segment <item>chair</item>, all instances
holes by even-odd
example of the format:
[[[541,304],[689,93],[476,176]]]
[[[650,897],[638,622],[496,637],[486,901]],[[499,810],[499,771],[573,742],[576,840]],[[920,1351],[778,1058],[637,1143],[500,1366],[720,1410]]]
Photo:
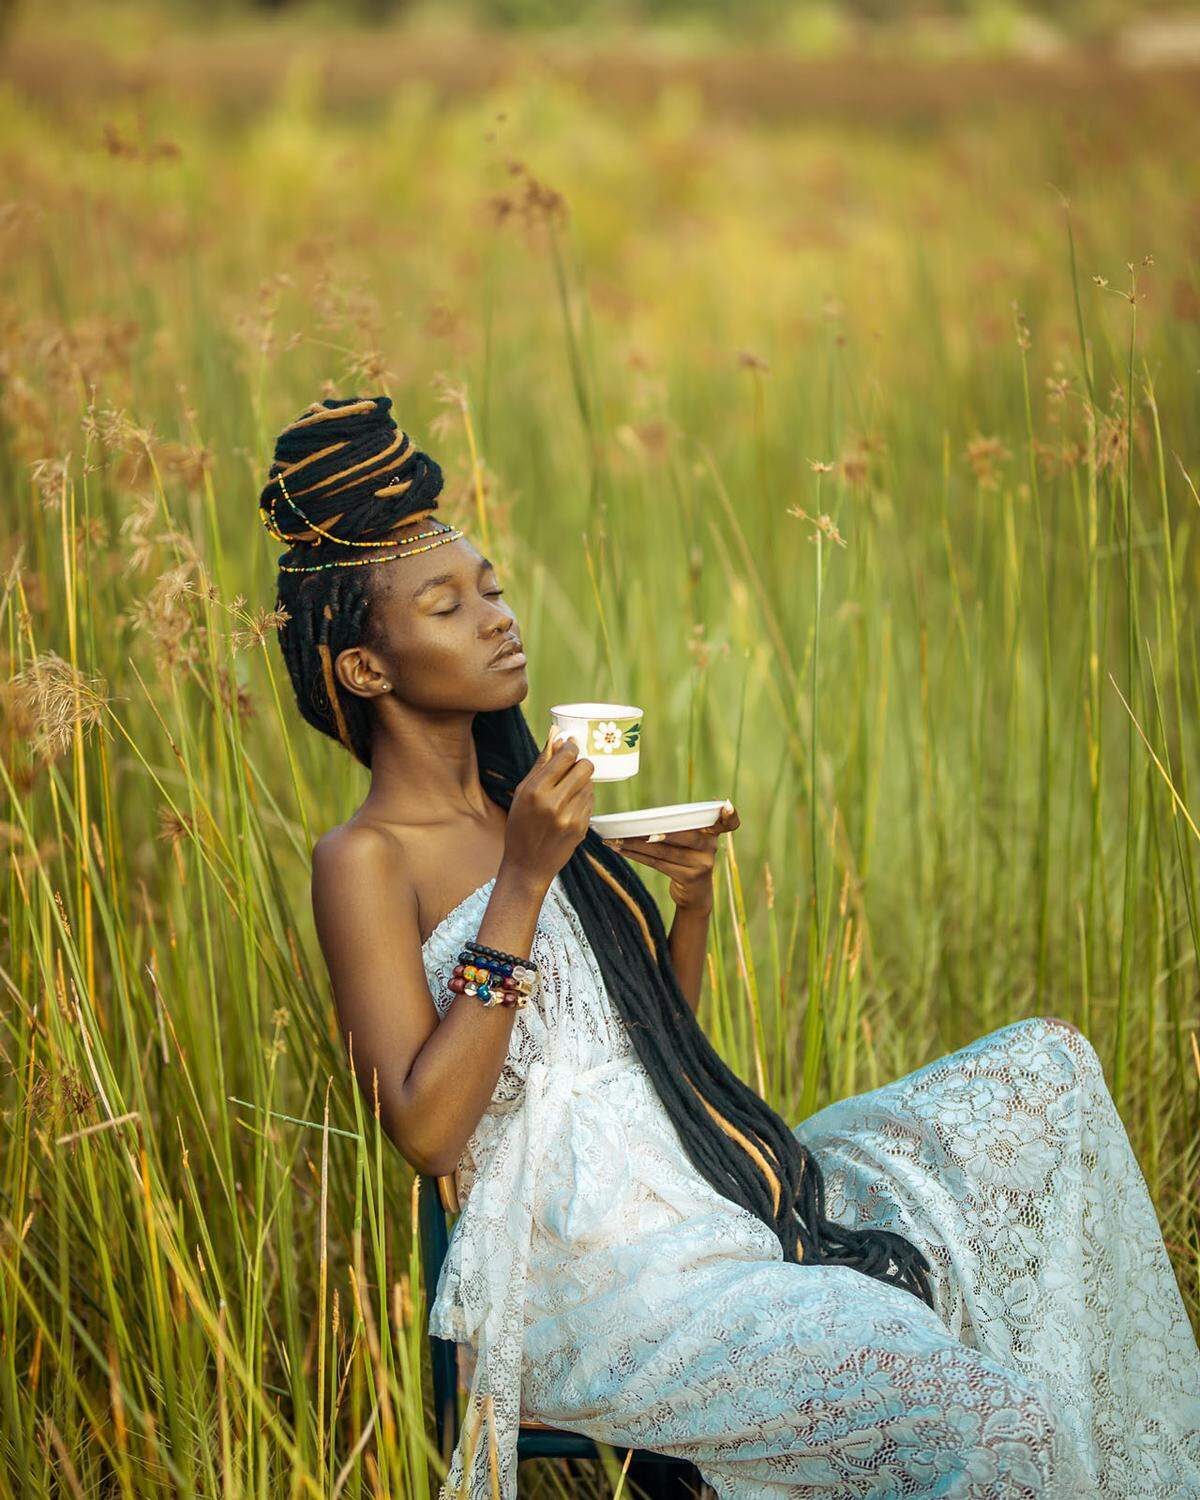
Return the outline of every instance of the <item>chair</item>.
[[[431,1300],[438,1281],[451,1236],[446,1217],[458,1214],[459,1200],[455,1173],[435,1177],[419,1174],[419,1228],[423,1279]],[[460,1434],[458,1345],[428,1333],[438,1449],[447,1464]],[[635,1447],[626,1478],[646,1494],[657,1497],[685,1497],[708,1492],[695,1466],[683,1459]],[[517,1442],[517,1464],[532,1459],[600,1460],[598,1444],[589,1437],[528,1418],[520,1420]],[[617,1450],[623,1463],[624,1450]]]

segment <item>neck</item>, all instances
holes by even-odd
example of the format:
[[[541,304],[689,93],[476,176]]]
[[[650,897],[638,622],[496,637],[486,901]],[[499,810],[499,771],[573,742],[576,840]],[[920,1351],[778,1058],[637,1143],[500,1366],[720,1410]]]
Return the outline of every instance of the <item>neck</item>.
[[[371,815],[389,821],[412,824],[433,824],[465,819],[489,820],[496,807],[481,785],[472,725],[475,714],[458,712],[441,716],[411,713],[393,699],[381,707],[372,748],[371,785],[363,806]]]

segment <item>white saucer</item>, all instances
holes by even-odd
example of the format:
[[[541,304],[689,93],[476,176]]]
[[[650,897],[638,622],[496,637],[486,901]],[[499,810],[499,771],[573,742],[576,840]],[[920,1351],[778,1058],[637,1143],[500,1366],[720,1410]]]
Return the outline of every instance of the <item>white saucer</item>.
[[[592,816],[590,826],[604,838],[637,837],[654,833],[668,833],[709,827],[717,821],[724,799],[675,804]]]

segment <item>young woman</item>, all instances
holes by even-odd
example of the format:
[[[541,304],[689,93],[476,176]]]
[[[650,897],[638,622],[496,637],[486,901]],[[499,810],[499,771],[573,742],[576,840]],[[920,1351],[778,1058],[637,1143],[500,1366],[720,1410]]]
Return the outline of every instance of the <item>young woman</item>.
[[[792,1128],[722,1062],[697,1023],[717,841],[736,811],[705,831],[611,847],[591,829],[592,767],[571,742],[537,744],[519,707],[529,687],[517,621],[493,564],[434,514],[442,472],[392,421],[387,397],[316,402],[282,432],[260,504],[264,523],[289,548],[280,559],[281,642],[302,715],[370,769],[370,788],[358,812],[316,844],[312,869],[315,917],[354,1071],[390,1137],[418,1171],[458,1174],[462,1208],[431,1309],[430,1329],[470,1351],[472,1400],[447,1481],[481,1500],[491,1494],[490,1455],[504,1500],[516,1495],[515,1435],[521,1416],[691,1460],[719,1496],[751,1500],[789,1494],[828,1497],[1200,1497],[1200,1357],[1143,1178],[1090,1042],[1054,1016],[1015,1021],[883,1088],[836,1103]],[[671,932],[626,855],[670,876]]]

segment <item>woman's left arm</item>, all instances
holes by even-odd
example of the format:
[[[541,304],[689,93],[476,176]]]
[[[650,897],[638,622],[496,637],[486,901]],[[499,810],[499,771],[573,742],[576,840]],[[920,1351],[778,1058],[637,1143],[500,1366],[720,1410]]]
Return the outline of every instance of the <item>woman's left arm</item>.
[[[708,930],[713,904],[713,879],[718,836],[740,827],[740,819],[732,804],[727,801],[715,823],[704,829],[604,841],[630,858],[670,875],[670,895],[677,909],[668,934],[668,946],[680,987],[694,1013],[698,1010],[705,970]]]
[[[681,990],[694,1013],[698,1010],[703,984],[711,910],[711,903],[709,908],[677,908],[668,935],[668,946]]]

